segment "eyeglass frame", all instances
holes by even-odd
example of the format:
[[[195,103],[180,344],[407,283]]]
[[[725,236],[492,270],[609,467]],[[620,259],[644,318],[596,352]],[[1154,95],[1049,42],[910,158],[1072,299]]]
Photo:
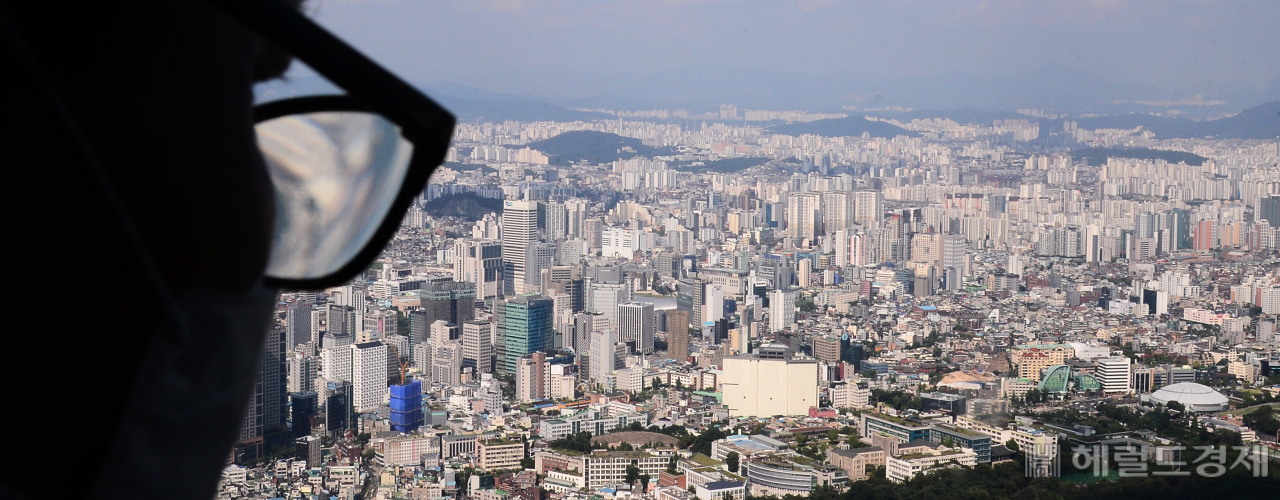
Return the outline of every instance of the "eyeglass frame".
[[[255,123],[291,115],[322,112],[366,112],[378,114],[400,127],[401,135],[414,145],[410,163],[397,195],[373,236],[356,255],[330,274],[315,278],[287,278],[264,276],[263,284],[277,288],[305,290],[326,288],[343,284],[354,278],[374,260],[398,230],[403,215],[418,194],[424,190],[432,172],[443,162],[453,135],[456,120],[453,115],[428,97],[320,26],[296,9],[278,0],[206,0],[272,43],[285,50],[347,93],[343,95],[308,96],[269,102],[254,107]]]

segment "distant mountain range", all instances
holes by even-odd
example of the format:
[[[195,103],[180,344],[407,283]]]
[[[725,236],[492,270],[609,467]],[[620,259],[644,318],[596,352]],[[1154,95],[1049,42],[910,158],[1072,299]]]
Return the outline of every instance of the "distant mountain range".
[[[996,119],[1027,119],[1040,121],[1042,130],[1061,130],[1063,122],[1071,119],[1082,129],[1142,127],[1155,133],[1158,139],[1181,138],[1266,139],[1280,137],[1280,100],[1272,100],[1226,118],[1197,120],[1154,115],[1152,106],[1133,103],[1137,98],[1150,96],[1135,87],[1109,83],[1091,74],[1060,67],[1046,67],[1039,71],[1017,75],[957,76],[902,80],[893,94],[877,94],[870,102],[900,102],[883,95],[934,96],[907,101],[933,104],[929,108],[904,112],[880,111],[848,111],[850,118],[773,125],[769,130],[784,134],[814,134],[828,136],[857,136],[865,132],[874,137],[913,136],[917,134],[883,122],[872,122],[862,118],[867,114],[907,121],[917,118],[949,118],[962,124],[977,123],[989,125]],[[617,118],[610,114],[572,109],[568,106],[627,110],[671,108],[694,99],[698,86],[717,80],[704,73],[702,78],[682,81],[685,88],[664,101],[654,98],[651,90],[639,91],[634,98],[603,97],[568,100],[495,92],[443,81],[426,87],[427,93],[455,114],[461,122],[488,121],[585,121]],[[273,81],[254,87],[259,101],[304,95],[342,93],[335,87],[320,77],[306,77],[287,82]],[[1107,109],[1110,114],[1086,117],[1039,119],[1011,112],[1016,106],[1051,110],[1065,102],[1076,102],[1066,107],[1083,110]],[[735,100],[731,92],[718,102],[764,103],[764,93],[778,97],[780,106],[765,109],[785,109],[790,89],[759,74],[766,80],[753,85],[760,94],[750,99]],[[1181,107],[1202,113],[1226,112],[1225,103],[1208,106]],[[1251,95],[1269,95],[1274,99],[1280,98],[1280,83],[1256,90]],[[1104,94],[1121,103],[1086,104]],[[829,110],[813,102],[810,111]]]
[[[545,140],[530,143],[526,146],[548,155],[552,164],[562,165],[582,160],[586,160],[594,164],[598,164],[640,156],[649,157],[674,154],[674,150],[641,145],[642,140],[620,136],[616,134],[593,131],[570,131]]]
[[[883,121],[871,121],[862,116],[852,116],[846,118],[821,120],[809,122],[775,125],[768,128],[769,132],[796,136],[806,134],[810,134],[828,137],[857,136],[867,133],[870,137],[889,138],[900,136],[916,137],[920,134]]]
[[[1170,163],[1184,163],[1194,166],[1200,166],[1208,159],[1195,154],[1177,151],[1157,150],[1143,148],[1127,149],[1103,148],[1087,148],[1069,152],[1075,160],[1087,160],[1089,165],[1103,165],[1107,163],[1108,158],[1162,159]]]
[[[994,120],[1023,119],[1040,122],[1042,133],[1049,129],[1062,130],[1064,121],[1074,121],[1079,128],[1092,130],[1101,128],[1132,129],[1140,126],[1153,132],[1157,139],[1190,138],[1249,139],[1272,139],[1280,137],[1280,101],[1272,101],[1245,110],[1237,115],[1214,120],[1194,120],[1139,113],[1073,118],[1043,119],[1014,113],[979,111],[968,109],[949,111],[920,110],[900,113],[876,113],[883,117],[891,117],[905,123],[913,119],[946,118],[961,124],[977,124],[990,126]],[[830,123],[835,120],[823,120]]]

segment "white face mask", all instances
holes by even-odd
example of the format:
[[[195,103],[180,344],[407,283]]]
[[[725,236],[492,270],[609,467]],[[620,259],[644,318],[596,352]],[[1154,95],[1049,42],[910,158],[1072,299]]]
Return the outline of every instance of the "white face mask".
[[[208,452],[234,443],[243,419],[245,406],[252,393],[258,367],[262,361],[265,334],[271,327],[269,320],[277,292],[262,285],[243,292],[193,290],[173,299],[168,317],[161,320],[144,356],[113,441],[88,497],[147,499],[208,498],[214,493],[221,470],[228,455]]]

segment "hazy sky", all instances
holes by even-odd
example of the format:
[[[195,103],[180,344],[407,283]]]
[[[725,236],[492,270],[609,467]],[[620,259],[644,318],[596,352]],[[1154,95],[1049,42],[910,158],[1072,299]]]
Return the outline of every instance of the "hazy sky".
[[[1206,86],[1259,86],[1280,76],[1280,0],[1235,1],[1013,0],[885,1],[787,0],[772,1],[694,0],[635,1],[621,0],[311,0],[313,13],[320,22],[416,84],[450,81],[492,90],[537,93],[555,90],[522,88],[521,81],[555,82],[555,76],[648,74],[704,65],[761,69],[826,79],[889,79],[959,72],[983,74],[1024,72],[1053,63],[1091,72],[1112,81],[1181,89]]]

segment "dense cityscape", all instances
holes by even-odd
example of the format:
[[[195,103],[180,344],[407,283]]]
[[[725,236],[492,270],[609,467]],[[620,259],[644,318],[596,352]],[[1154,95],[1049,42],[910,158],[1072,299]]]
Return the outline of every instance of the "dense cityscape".
[[[937,478],[1016,476],[996,498],[1034,487],[1083,492],[1139,477],[1232,476],[1217,481],[1262,481],[1277,464],[1280,394],[1280,140],[1164,136],[1147,128],[1088,128],[1087,120],[1032,109],[986,118],[849,110],[840,114],[742,109],[725,104],[716,112],[587,110],[601,119],[458,124],[452,148],[377,263],[358,280],[330,290],[281,294],[249,410],[219,486],[218,498],[730,500],[927,488]]]

